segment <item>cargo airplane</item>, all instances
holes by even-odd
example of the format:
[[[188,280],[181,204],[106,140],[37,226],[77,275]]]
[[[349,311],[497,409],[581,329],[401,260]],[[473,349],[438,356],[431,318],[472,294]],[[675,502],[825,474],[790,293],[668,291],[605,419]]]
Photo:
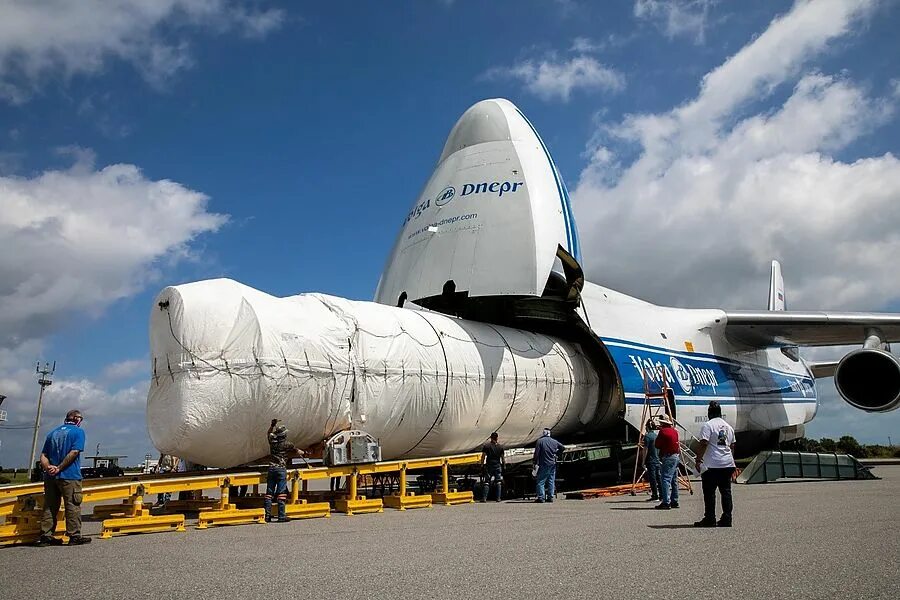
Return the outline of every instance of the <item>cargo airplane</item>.
[[[153,372],[147,411],[149,432],[158,449],[210,466],[233,466],[267,454],[264,433],[272,416],[284,419],[294,443],[307,448],[346,428],[362,428],[382,442],[384,458],[438,455],[472,450],[496,430],[507,445],[528,445],[548,426],[563,440],[581,441],[622,438],[641,426],[645,389],[666,383],[673,391],[675,417],[686,434],[696,435],[705,420],[708,401],[717,400],[738,433],[739,446],[745,453],[799,436],[817,412],[816,378],[832,376],[843,400],[869,413],[894,410],[900,403],[900,364],[888,344],[900,340],[900,314],[787,311],[780,264],[773,260],[767,310],[678,309],[655,305],[584,280],[578,232],[566,187],[542,139],[521,111],[508,100],[491,99],[470,107],[452,129],[430,178],[405,216],[372,302],[358,302],[314,293],[279,299],[230,280],[218,279],[165,288],[156,299],[150,325]],[[837,362],[809,363],[800,358],[800,346],[860,345]]]

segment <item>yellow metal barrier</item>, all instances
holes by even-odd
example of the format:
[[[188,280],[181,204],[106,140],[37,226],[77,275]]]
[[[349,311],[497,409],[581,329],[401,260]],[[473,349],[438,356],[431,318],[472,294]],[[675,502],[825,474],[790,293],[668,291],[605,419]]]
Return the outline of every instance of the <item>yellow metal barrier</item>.
[[[428,494],[416,496],[407,492],[407,463],[402,463],[400,470],[400,477],[398,489],[398,494],[386,496],[383,499],[385,506],[399,510],[405,510],[408,508],[430,508],[432,505],[432,495]]]
[[[334,501],[336,511],[351,515],[357,513],[368,513],[383,512],[383,504],[381,498],[369,499],[365,498],[358,495],[358,479],[359,471],[354,468],[348,475],[348,490],[347,497],[338,499]]]
[[[42,503],[43,499],[41,496],[29,495],[17,499],[14,503],[14,509],[0,526],[0,546],[21,543],[28,543],[37,541],[40,536],[41,527],[40,523],[43,511]],[[56,528],[53,533],[67,541],[64,512],[61,510],[58,515]]]
[[[451,491],[449,485],[449,467],[479,463],[479,453],[452,456],[341,466],[290,470],[291,496],[285,512],[289,518],[328,517],[331,510],[328,502],[310,502],[299,497],[301,491],[305,492],[309,481],[340,477],[348,477],[348,492],[345,498],[334,500],[335,511],[352,514],[383,511],[383,505],[399,509],[430,506],[432,502],[447,505],[473,502],[472,493]],[[214,525],[263,522],[264,509],[237,509],[228,496],[230,486],[258,486],[266,484],[266,474],[257,472],[187,474],[177,477],[148,477],[133,481],[119,481],[87,480],[83,488],[83,503],[118,501],[122,503],[95,507],[95,514],[117,517],[104,520],[101,539],[120,533],[184,530],[184,515],[152,515],[142,499],[149,495],[170,492],[198,492],[219,488],[220,497],[168,502],[169,507],[199,510],[198,529]],[[39,534],[40,506],[43,490],[43,483],[0,487],[0,515],[6,519],[0,526],[0,545],[26,543],[36,540]],[[382,499],[366,499],[358,494],[358,476],[399,472],[401,484],[399,494]],[[441,490],[435,494],[416,496],[406,492],[407,472],[441,467]],[[64,519],[60,518],[56,533],[64,533]]]
[[[439,504],[448,505],[454,505],[474,502],[474,496],[471,491],[461,492],[449,490],[449,461],[441,465],[442,470],[441,485],[441,491],[432,495],[433,501]]]
[[[131,515],[134,509],[134,503],[128,500],[125,500],[117,504],[100,504],[93,507],[92,516],[96,518],[102,518],[117,517]],[[148,510],[152,508],[152,503],[144,503],[141,510]]]

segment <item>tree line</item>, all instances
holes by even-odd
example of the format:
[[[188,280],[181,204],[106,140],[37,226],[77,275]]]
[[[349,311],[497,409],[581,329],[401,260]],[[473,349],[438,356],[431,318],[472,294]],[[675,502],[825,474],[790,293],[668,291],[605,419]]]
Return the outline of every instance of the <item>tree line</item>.
[[[817,452],[832,452],[849,454],[857,458],[900,458],[900,447],[875,444],[861,444],[853,436],[845,435],[836,440],[825,437],[817,440],[803,437],[779,444],[779,449],[786,451]]]

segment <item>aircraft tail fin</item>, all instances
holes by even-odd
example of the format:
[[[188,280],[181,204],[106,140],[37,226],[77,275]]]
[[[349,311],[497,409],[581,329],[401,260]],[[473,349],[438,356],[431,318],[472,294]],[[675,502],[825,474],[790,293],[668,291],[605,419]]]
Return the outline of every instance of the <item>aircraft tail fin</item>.
[[[773,260],[771,264],[771,271],[769,291],[768,311],[784,311],[786,307],[785,298],[784,282],[779,261]]]

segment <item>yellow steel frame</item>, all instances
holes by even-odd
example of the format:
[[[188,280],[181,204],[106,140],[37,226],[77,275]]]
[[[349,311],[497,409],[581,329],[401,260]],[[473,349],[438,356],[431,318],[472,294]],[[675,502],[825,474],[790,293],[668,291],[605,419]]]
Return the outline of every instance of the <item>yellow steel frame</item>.
[[[299,469],[290,471],[291,497],[285,513],[291,518],[327,517],[330,513],[330,506],[324,502],[310,503],[299,498],[300,488],[306,489],[306,482],[334,477],[347,477],[349,484],[347,497],[335,501],[335,510],[349,514],[382,511],[384,505],[400,509],[428,506],[433,502],[448,505],[472,502],[472,492],[457,492],[449,490],[449,467],[479,463],[480,453],[441,457],[391,461],[367,464]],[[218,524],[262,522],[263,509],[237,510],[228,497],[229,486],[262,485],[266,484],[266,473],[217,473],[110,483],[99,481],[87,481],[82,492],[84,503],[119,501],[123,503],[110,506],[96,507],[112,515],[121,512],[122,518],[105,520],[103,538],[117,533],[159,531],[183,528],[183,515],[179,523],[178,515],[151,516],[143,501],[144,496],[158,493],[207,490],[219,488],[221,496],[219,500],[205,499],[211,510],[200,512],[198,529]],[[0,526],[0,545],[33,542],[39,534],[40,511],[38,502],[43,492],[43,483],[0,487],[0,515],[6,519]],[[400,494],[388,497],[383,505],[382,499],[366,499],[358,496],[358,476],[399,472],[401,480]],[[406,493],[407,471],[441,467],[441,491],[431,495],[414,496]],[[64,533],[64,522],[61,518],[60,524]]]
[[[474,499],[472,491],[461,492],[449,490],[449,463],[445,463],[441,465],[442,470],[441,485],[441,492],[432,494],[432,498],[435,503],[449,506],[458,504],[473,503]]]
[[[428,508],[432,507],[432,494],[417,495],[411,494],[407,492],[407,475],[408,463],[402,463],[400,469],[400,477],[398,494],[394,495],[385,496],[383,500],[385,506],[399,510],[405,510],[408,508]]]

